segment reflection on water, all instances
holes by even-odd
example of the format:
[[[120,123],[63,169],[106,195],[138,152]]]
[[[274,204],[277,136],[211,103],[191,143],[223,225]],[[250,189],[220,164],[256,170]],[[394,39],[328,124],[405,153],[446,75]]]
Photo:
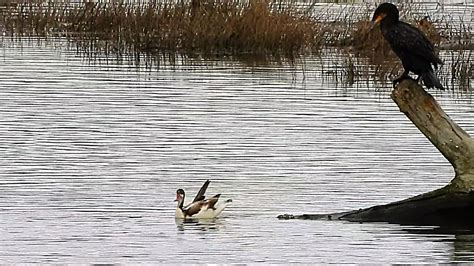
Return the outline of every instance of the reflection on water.
[[[175,219],[177,227],[179,231],[190,230],[211,231],[215,230],[219,230],[226,225],[224,219],[215,218],[213,219],[189,219],[185,220],[181,219]]]
[[[164,67],[157,71],[131,67],[126,64],[90,64],[70,52],[27,43],[22,47],[4,43],[0,70],[0,148],[1,157],[0,184],[0,260],[5,263],[148,263],[335,263],[440,262],[473,261],[472,234],[414,232],[398,225],[315,221],[279,221],[276,216],[282,213],[322,213],[347,210],[400,200],[445,185],[454,175],[450,165],[401,113],[389,97],[390,84],[376,85],[370,80],[359,80],[341,89],[329,78],[332,58],[308,58],[304,66],[257,66],[250,68],[239,63],[205,62]],[[217,220],[181,222],[174,219],[176,188],[196,192],[207,178],[214,181],[207,191],[209,195],[220,193],[234,201]],[[448,114],[469,132],[474,130],[472,104],[468,96],[459,97],[451,92],[431,91]]]

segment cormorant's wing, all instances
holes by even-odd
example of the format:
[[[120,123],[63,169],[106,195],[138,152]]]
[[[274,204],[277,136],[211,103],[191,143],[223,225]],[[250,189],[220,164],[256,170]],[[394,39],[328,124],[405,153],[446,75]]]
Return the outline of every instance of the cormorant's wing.
[[[393,50],[401,57],[399,53],[415,55],[422,58],[435,65],[443,63],[438,57],[435,53],[433,45],[423,32],[407,23],[401,21],[387,31],[385,35],[387,39],[391,45]]]
[[[193,203],[197,201],[204,200],[205,198],[205,193],[207,189],[210,182],[210,180],[206,180],[206,181],[200,189],[193,201]]]

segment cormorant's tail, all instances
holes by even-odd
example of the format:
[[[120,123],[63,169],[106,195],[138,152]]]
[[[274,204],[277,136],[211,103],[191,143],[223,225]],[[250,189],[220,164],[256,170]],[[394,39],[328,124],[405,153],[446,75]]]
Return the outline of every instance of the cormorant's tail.
[[[442,86],[442,85],[440,81],[436,75],[431,71],[423,73],[422,74],[422,79],[427,88],[431,88],[435,87],[442,90],[446,89]]]

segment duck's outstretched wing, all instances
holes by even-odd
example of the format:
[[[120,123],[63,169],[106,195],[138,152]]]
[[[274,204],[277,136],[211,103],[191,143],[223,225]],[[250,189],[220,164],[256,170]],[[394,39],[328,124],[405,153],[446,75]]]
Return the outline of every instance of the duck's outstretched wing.
[[[209,185],[210,181],[211,180],[206,180],[202,187],[200,189],[193,201],[193,203],[199,201],[204,200],[205,198],[205,193]]]
[[[199,212],[204,212],[209,209],[214,210],[215,212],[216,208],[215,206],[219,199],[220,195],[221,194],[218,194],[206,200],[202,200],[200,201],[194,202],[187,206],[182,210],[185,214],[188,217],[193,218],[195,218],[191,216],[201,213]]]

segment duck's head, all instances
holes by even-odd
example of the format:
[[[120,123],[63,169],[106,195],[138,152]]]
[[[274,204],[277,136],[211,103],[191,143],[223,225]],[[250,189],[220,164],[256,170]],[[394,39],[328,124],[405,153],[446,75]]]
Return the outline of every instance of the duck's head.
[[[399,18],[399,13],[398,9],[394,4],[388,3],[382,3],[382,4],[378,6],[373,15],[372,20],[374,26],[379,23],[382,22],[387,22],[394,23],[398,22]]]
[[[185,193],[183,189],[178,189],[176,193],[176,197],[175,201],[177,201],[179,205],[182,205],[183,201],[184,203]]]

